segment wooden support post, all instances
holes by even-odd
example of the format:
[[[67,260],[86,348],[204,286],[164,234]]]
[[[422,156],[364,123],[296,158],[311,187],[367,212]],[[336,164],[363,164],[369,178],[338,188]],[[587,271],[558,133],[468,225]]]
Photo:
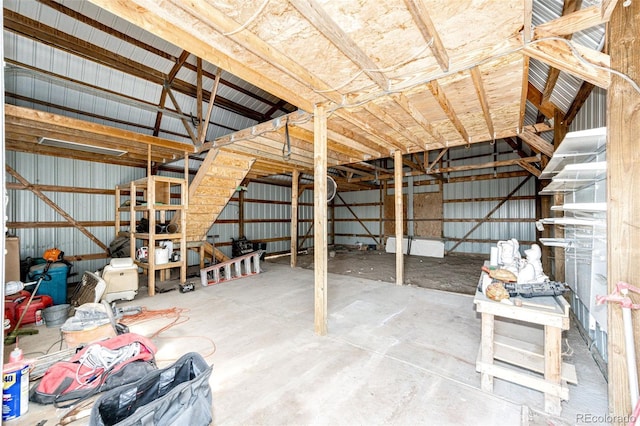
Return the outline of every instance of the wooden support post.
[[[396,248],[396,285],[402,285],[404,280],[403,244],[403,199],[402,195],[403,189],[403,175],[402,171],[403,167],[402,158],[402,153],[399,149],[394,152],[394,175],[395,207],[395,226]]]
[[[480,360],[486,364],[494,364],[494,325],[495,323],[493,314],[483,312],[481,315],[481,337]],[[493,392],[493,376],[484,372],[481,375],[481,389],[486,392]]]
[[[239,238],[245,237],[245,208],[244,210],[245,204],[245,196],[243,190],[239,190],[238,193],[238,225],[239,229],[238,232]]]
[[[562,357],[561,338],[562,330],[561,328],[544,325],[544,375],[545,381],[555,384],[561,385],[561,373]],[[547,393],[544,396],[545,412],[560,416],[561,410],[561,398]]]
[[[379,183],[380,187],[379,210],[379,240],[381,245],[385,244],[383,240],[384,234],[384,224],[383,220],[384,216],[384,199],[387,192],[387,180]],[[382,247],[378,247],[379,250]]]
[[[607,156],[607,177],[608,287],[609,293],[613,292],[618,281],[626,282],[636,286],[640,286],[640,270],[637,266],[640,262],[640,200],[640,151],[638,147],[638,136],[640,132],[640,96],[629,83],[616,75],[611,75],[611,84],[607,92],[607,121],[608,125]],[[637,31],[640,24],[640,1],[632,1],[627,7],[620,0],[616,5],[607,28],[607,37],[612,68],[627,76],[633,81],[640,81],[640,38]],[[609,413],[612,419],[620,419],[613,424],[621,424],[637,401],[631,401],[628,380],[623,320],[620,307],[609,303],[608,320],[608,383]],[[636,354],[640,354],[638,346],[640,342],[640,315],[636,310],[633,315],[633,329],[636,345]]]
[[[299,190],[299,171],[295,168],[292,173],[291,205],[291,221],[290,236],[291,240],[290,245],[291,254],[290,265],[292,269],[297,266],[298,237],[298,212]]]
[[[562,112],[556,109],[554,113],[554,148],[556,151],[564,139],[568,130],[567,124],[563,121],[564,116]],[[555,267],[554,280],[564,282],[565,280],[565,247],[555,247],[553,251],[555,259]],[[564,193],[555,193],[553,199],[554,205],[564,205]],[[558,226],[554,227],[554,238],[564,238],[564,227]],[[560,211],[555,211],[555,217],[562,217],[564,213]]]
[[[325,107],[316,105],[314,113],[314,231],[314,275],[315,301],[314,330],[317,335],[327,335],[327,205],[327,117]]]

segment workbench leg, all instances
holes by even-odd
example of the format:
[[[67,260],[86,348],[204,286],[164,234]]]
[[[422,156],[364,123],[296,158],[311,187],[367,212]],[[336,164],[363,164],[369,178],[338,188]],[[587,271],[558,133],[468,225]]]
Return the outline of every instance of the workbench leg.
[[[486,313],[481,313],[481,354],[480,358],[482,363],[487,365],[489,364],[493,364],[494,360],[494,315]],[[481,390],[489,392],[493,392],[493,376],[487,373],[481,373]]]
[[[562,348],[561,345],[562,331],[559,327],[545,326],[544,348],[545,364],[544,376],[546,381],[551,383],[561,385]],[[545,394],[545,411],[554,415],[560,415],[561,411],[561,401],[560,397]]]

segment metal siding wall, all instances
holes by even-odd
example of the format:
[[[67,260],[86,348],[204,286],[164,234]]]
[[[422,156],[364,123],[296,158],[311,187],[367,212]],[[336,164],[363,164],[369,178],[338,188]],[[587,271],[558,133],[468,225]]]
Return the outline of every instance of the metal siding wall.
[[[461,199],[470,198],[503,197],[510,193],[517,185],[521,183],[524,177],[514,177],[501,179],[472,181],[456,183],[445,183],[443,193],[443,200]],[[473,239],[480,239],[503,240],[513,238],[523,241],[535,241],[535,224],[531,222],[486,222],[471,233],[468,238]],[[495,155],[487,149],[492,145],[478,144],[464,150],[459,148],[451,155],[452,159],[448,165],[455,166],[488,162],[494,159],[503,160],[515,158],[514,154],[510,152]],[[443,213],[445,219],[458,219],[483,218],[500,201],[484,201],[480,202],[468,202],[444,203]],[[507,201],[490,217],[506,219],[513,218],[535,219],[535,200],[515,200]],[[461,238],[478,223],[476,222],[445,222],[443,228],[445,237],[454,238]],[[490,252],[491,243],[463,242],[456,247],[456,252],[486,254]],[[535,179],[530,179],[514,196],[535,195]],[[487,170],[456,173],[455,176],[467,176],[487,173]],[[481,157],[456,161],[455,157],[487,154]],[[500,172],[522,170],[516,166],[501,168]],[[450,250],[456,242],[446,240],[445,249]],[[505,145],[498,142],[498,147],[503,150]]]
[[[340,193],[346,204],[349,205],[358,218],[363,221],[367,228],[373,235],[378,236],[380,232],[379,222],[380,210],[379,206],[354,206],[353,203],[378,203],[380,200],[380,190],[372,190],[370,191],[357,191]],[[335,244],[354,245],[358,243],[369,244],[376,244],[375,240],[367,235],[367,237],[357,236],[357,234],[362,235],[368,234],[367,230],[358,222],[348,208],[344,207],[335,207],[336,218],[341,219],[348,219],[353,220],[348,222],[335,222],[335,234],[355,234],[351,237],[336,237]],[[341,200],[336,197],[336,203],[342,204]],[[367,221],[363,219],[375,218],[375,221]]]
[[[145,176],[145,170],[90,162],[12,152],[7,152],[7,163],[31,183],[35,184],[90,188],[113,189],[117,185]],[[31,229],[12,230],[20,239],[20,255],[22,259],[41,257],[45,250],[52,247],[57,247],[68,255],[93,254],[102,252],[100,248],[74,227],[65,228]],[[97,195],[77,193],[61,193],[45,192],[45,195],[77,221],[113,221],[115,216],[114,197],[109,195]],[[8,220],[18,222],[34,222],[65,221],[60,215],[29,191],[25,190],[9,190]],[[106,265],[107,259],[75,261],[71,272],[77,272],[80,276],[85,270],[94,271]],[[115,236],[114,227],[89,227],[88,230],[107,246]],[[14,177],[8,176],[7,182],[15,182]],[[78,281],[79,277],[73,277],[70,282]]]

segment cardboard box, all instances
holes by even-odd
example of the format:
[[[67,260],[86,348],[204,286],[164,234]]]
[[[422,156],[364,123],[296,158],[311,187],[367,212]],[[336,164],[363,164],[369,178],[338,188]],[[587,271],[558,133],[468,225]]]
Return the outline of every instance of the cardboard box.
[[[5,262],[5,282],[14,281],[20,281],[20,252],[19,237],[5,237],[5,247],[6,251]]]

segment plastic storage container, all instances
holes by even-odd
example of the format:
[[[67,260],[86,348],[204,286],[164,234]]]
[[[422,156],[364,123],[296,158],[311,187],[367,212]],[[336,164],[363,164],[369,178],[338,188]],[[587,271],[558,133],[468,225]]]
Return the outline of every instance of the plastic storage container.
[[[41,283],[37,293],[39,295],[44,294],[52,297],[54,305],[64,304],[67,303],[67,282],[69,267],[66,263],[53,263],[50,267],[46,275]],[[37,281],[43,273],[46,264],[39,264],[31,267],[27,278],[31,281]]]

